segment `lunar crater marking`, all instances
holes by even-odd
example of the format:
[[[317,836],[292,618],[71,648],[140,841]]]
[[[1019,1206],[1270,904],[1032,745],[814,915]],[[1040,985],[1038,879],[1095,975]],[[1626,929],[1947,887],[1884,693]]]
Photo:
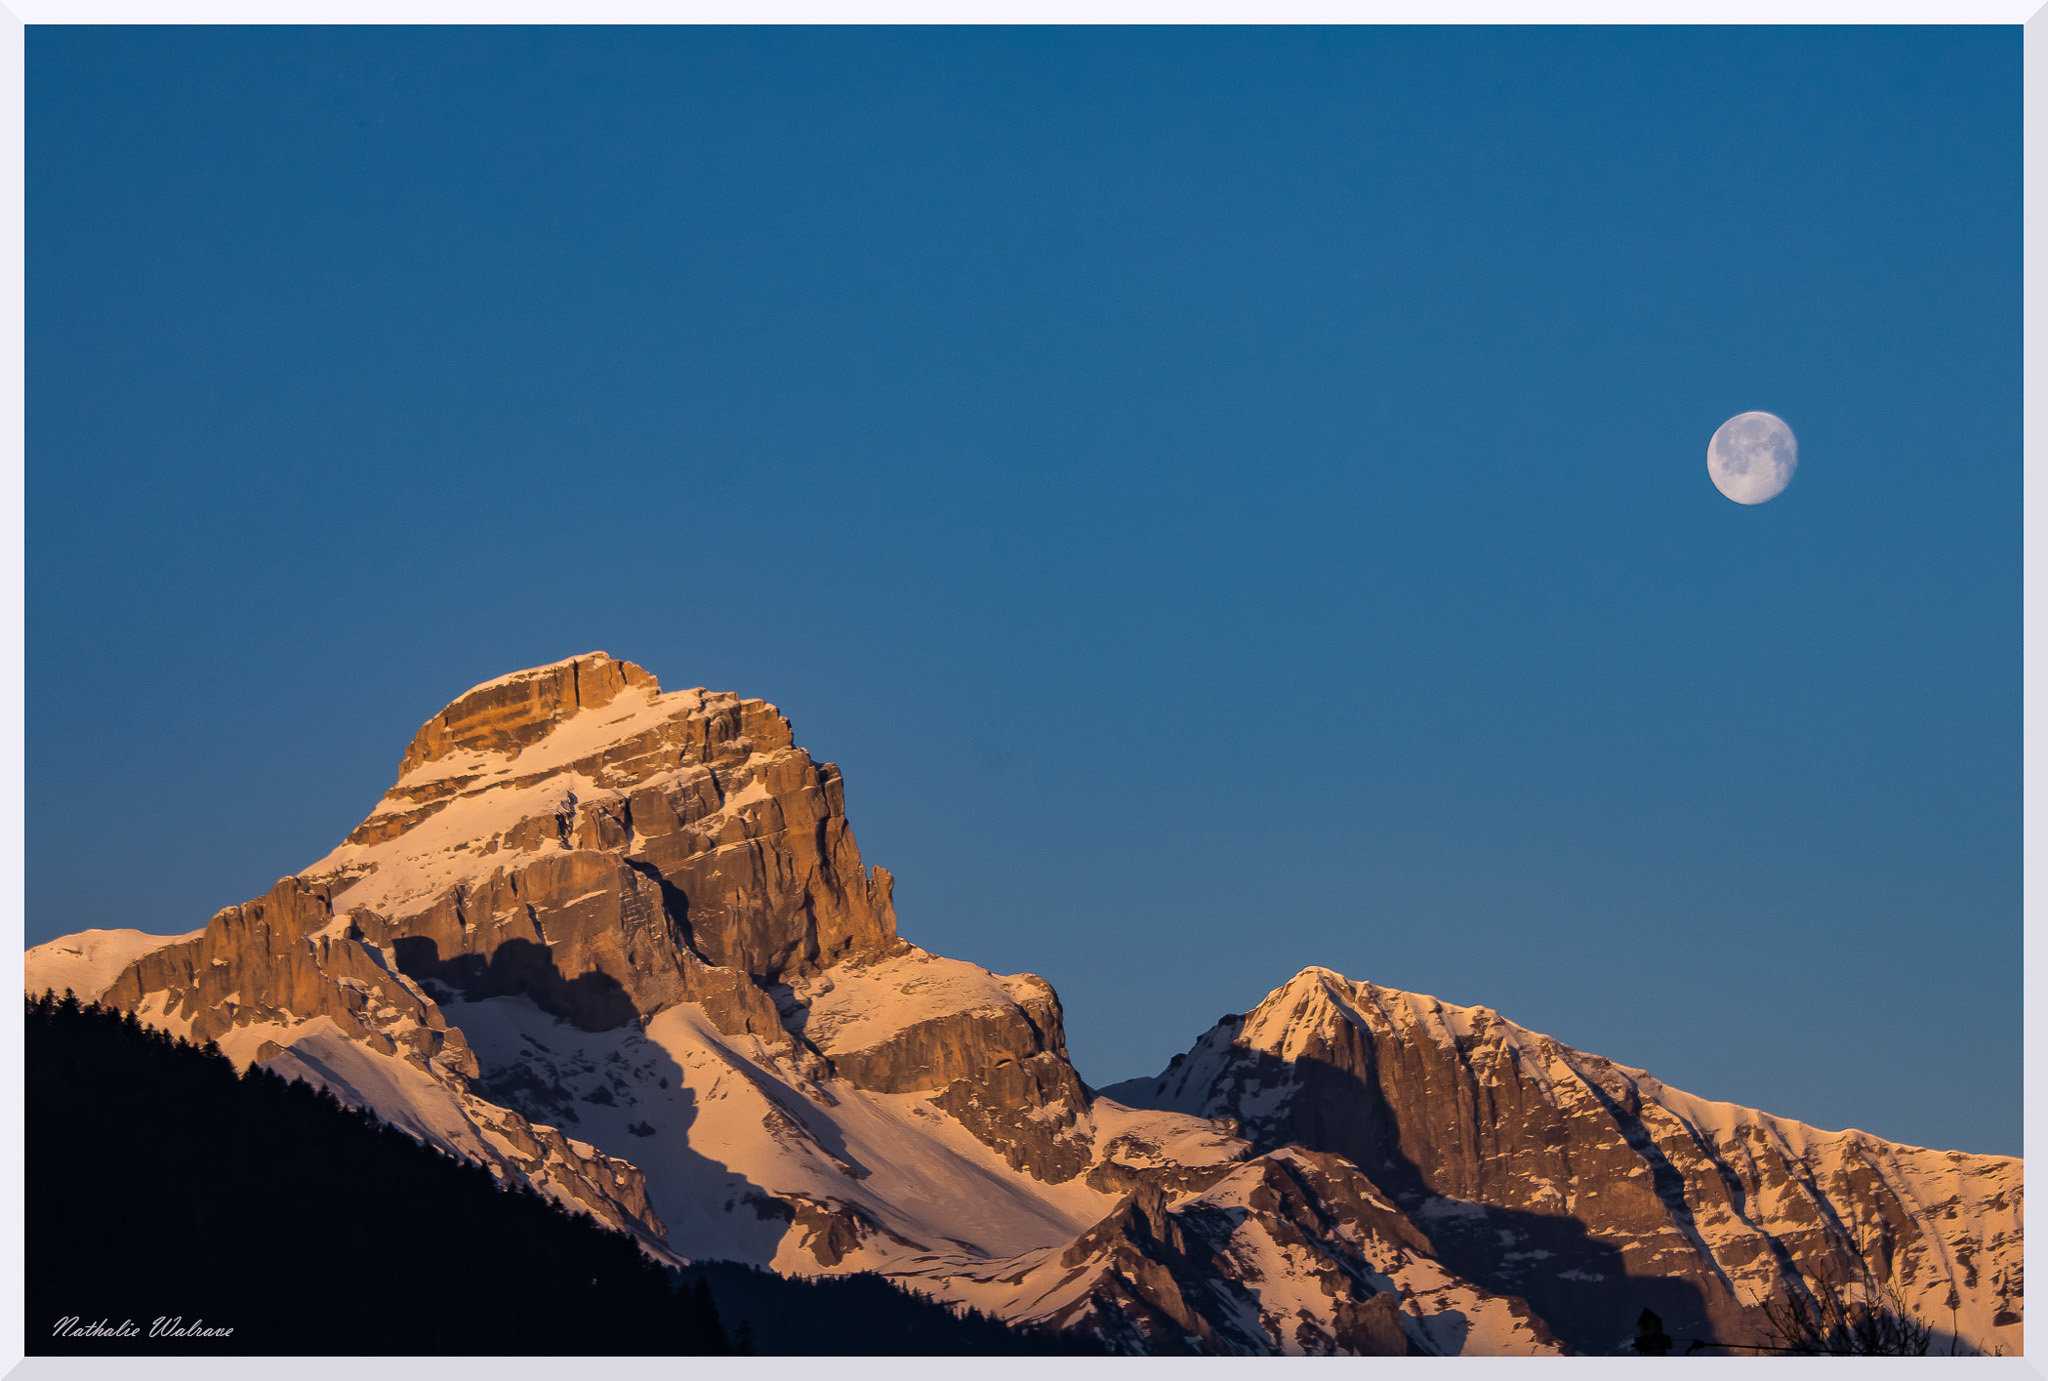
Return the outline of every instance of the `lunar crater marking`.
[[[1769,412],[1749,411],[1728,419],[1715,432],[1708,448],[1707,465],[1712,482],[1723,495],[1738,504],[1757,505],[1774,498],[1788,486],[1797,467],[1797,441],[1789,425]]]

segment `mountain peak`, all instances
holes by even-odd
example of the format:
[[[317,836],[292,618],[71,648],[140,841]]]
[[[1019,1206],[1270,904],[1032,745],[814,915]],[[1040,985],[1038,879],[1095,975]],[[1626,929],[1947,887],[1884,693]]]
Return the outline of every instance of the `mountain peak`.
[[[516,752],[583,710],[604,707],[630,687],[644,688],[650,696],[661,693],[655,677],[637,665],[598,651],[519,671],[480,684],[463,693],[419,729],[408,747],[400,767],[401,777],[423,765],[464,749],[498,753]]]
[[[1309,965],[1302,969],[1268,997],[1269,1002],[1288,994],[1297,997],[1304,996],[1318,988],[1336,984],[1348,989],[1352,983],[1344,974],[1322,965]]]
[[[1400,1024],[1447,1030],[1462,1036],[1504,1021],[1496,1010],[1483,1006],[1464,1006],[1429,995],[1402,990],[1364,980],[1354,980],[1337,971],[1321,965],[1309,965],[1273,991],[1247,1015],[1245,1028],[1248,1039],[1258,1030],[1277,1031],[1301,1025],[1305,1019],[1345,1012],[1355,1014],[1369,1006]]]
[[[336,914],[375,913],[365,931],[433,941],[438,955],[491,954],[508,937],[552,952],[565,980],[597,972],[589,988],[620,985],[648,1012],[702,986],[694,966],[733,971],[713,981],[775,1040],[780,1027],[772,1000],[751,988],[754,978],[793,976],[853,956],[887,954],[896,944],[887,877],[867,875],[845,822],[840,773],[793,744],[789,722],[768,702],[697,688],[663,693],[654,675],[599,651],[487,681],[460,696],[417,732],[395,785],[339,847],[298,875],[310,886],[328,889]]]

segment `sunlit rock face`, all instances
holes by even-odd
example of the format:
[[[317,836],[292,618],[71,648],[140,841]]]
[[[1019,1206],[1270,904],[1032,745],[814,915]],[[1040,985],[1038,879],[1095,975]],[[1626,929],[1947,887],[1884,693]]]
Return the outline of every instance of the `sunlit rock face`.
[[[1693,1098],[1648,1076],[1526,1030],[1485,1007],[1464,1008],[1310,968],[1245,1015],[1217,1025],[1160,1077],[1109,1090],[1126,1101],[1234,1121],[1254,1147],[1301,1146],[1336,1154],[1365,1171],[1428,1235],[1436,1255],[1471,1280],[1525,1298],[1571,1346],[1586,1351],[1613,1350],[1633,1332],[1634,1314],[1615,1311],[1617,1295],[1654,1309],[1676,1335],[1759,1342],[1766,1335],[1756,1305],[1786,1289],[1786,1266],[1891,1284],[1920,1317],[1977,1344],[2021,1351],[2022,1165],[2017,1159],[1902,1147],[1856,1131],[1829,1133],[1747,1108]]]
[[[348,841],[301,876],[329,887],[374,943],[393,945],[407,970],[471,990],[519,992],[589,1028],[617,1026],[685,1000],[704,1004],[724,1030],[782,1040],[782,1021],[767,991],[849,960],[883,957],[898,950],[888,874],[864,870],[846,818],[838,770],[793,746],[788,723],[767,703],[693,689],[668,694],[640,667],[598,653],[489,682],[464,694],[421,728],[402,759],[398,781]]]
[[[476,686],[420,727],[385,797],[328,857],[183,937],[88,931],[29,951],[27,982],[108,1001],[155,1025],[326,1087],[427,1141],[629,1231],[661,1258],[718,1257],[806,1274],[872,1270],[1011,1320],[1080,1330],[1140,1353],[1499,1354],[1620,1350],[1647,1303],[1681,1336],[1754,1337],[1756,1302],[1788,1290],[1793,1274],[1859,1260],[1970,1344],[2020,1350],[2020,1162],[1916,1150],[1697,1100],[1498,1018],[1312,969],[1206,1035],[1162,1077],[1091,1092],[1068,1061],[1059,999],[1047,982],[930,954],[897,937],[890,874],[862,863],[835,766],[813,762],[771,704],[699,689],[665,693],[644,669],[596,652]]]

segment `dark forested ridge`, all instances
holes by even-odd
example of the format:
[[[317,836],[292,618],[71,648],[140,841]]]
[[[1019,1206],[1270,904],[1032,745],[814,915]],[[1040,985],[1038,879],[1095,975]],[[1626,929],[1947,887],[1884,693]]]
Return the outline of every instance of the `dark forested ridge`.
[[[26,1006],[26,1328],[29,1353],[199,1353],[390,1355],[664,1355],[740,1351],[951,1354],[1092,1350],[1084,1341],[1028,1334],[909,1295],[879,1278],[807,1282],[710,1262],[682,1275],[650,1261],[631,1239],[523,1189],[506,1191],[482,1168],[447,1156],[303,1083],[289,1083],[257,1066],[239,1077],[226,1057],[140,1026],[133,1017],[44,995]],[[160,1319],[193,1333],[151,1336]],[[726,1307],[736,1338],[719,1320]]]
[[[257,1066],[240,1078],[226,1057],[143,1028],[131,1017],[46,997],[29,1003],[26,1048],[26,1326],[29,1352],[441,1354],[726,1352],[730,1346],[706,1291],[673,1289],[672,1274],[645,1257],[632,1240],[523,1190],[503,1191],[485,1169],[448,1157],[302,1083],[289,1083]],[[138,1329],[137,1338],[65,1337],[54,1332],[63,1318]],[[234,1331],[227,1336],[149,1337],[157,1318]]]
[[[1105,1355],[1108,1350],[1095,1339],[1079,1334],[1016,1328],[977,1310],[955,1310],[910,1294],[880,1274],[868,1272],[798,1281],[731,1261],[694,1262],[683,1274],[686,1280],[707,1282],[739,1350],[762,1355]]]

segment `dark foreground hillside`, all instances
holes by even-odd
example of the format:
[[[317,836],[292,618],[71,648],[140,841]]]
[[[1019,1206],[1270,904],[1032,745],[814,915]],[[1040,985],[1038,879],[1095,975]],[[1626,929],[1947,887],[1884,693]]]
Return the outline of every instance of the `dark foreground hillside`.
[[[959,1312],[914,1296],[874,1272],[797,1281],[735,1262],[711,1261],[692,1264],[683,1274],[689,1282],[706,1281],[739,1350],[762,1355],[1104,1355],[1107,1350],[1092,1339],[1079,1335],[1015,1328],[976,1310]]]
[[[1022,1334],[981,1316],[962,1317],[874,1278],[806,1283],[712,1262],[683,1276],[649,1261],[629,1238],[524,1190],[504,1191],[484,1169],[446,1156],[308,1086],[254,1068],[239,1078],[226,1057],[143,1028],[131,1017],[46,996],[28,1002],[26,1042],[26,1318],[29,1353],[454,1354],[656,1355],[747,1351],[946,1354],[1066,1351],[1086,1347],[1077,1340]],[[720,1321],[721,1305],[731,1312],[736,1339]]]

